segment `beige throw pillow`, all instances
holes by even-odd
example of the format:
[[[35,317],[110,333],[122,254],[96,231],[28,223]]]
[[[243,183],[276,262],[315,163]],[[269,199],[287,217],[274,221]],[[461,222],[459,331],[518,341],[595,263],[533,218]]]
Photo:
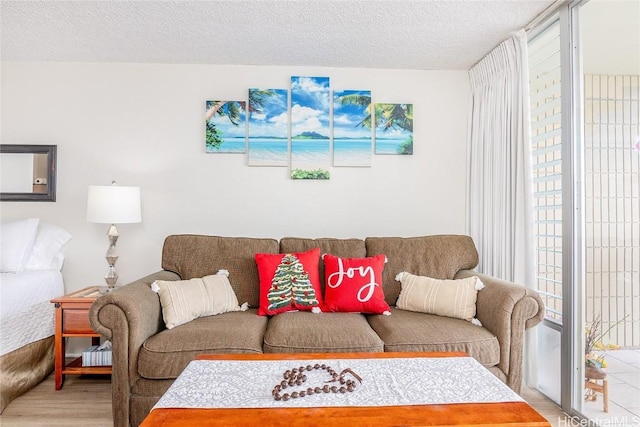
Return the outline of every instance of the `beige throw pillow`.
[[[480,326],[480,322],[475,318],[476,310],[477,292],[485,287],[479,278],[475,276],[463,279],[453,280],[446,280],[436,279],[424,276],[418,276],[405,272],[401,272],[396,276],[396,280],[401,282],[401,289],[396,306],[401,309],[463,319]]]
[[[244,304],[240,307],[235,293],[232,288],[225,270],[221,270],[218,274],[188,280],[176,281],[165,281],[157,280],[151,284],[151,289],[159,295],[164,320],[167,328],[170,329],[200,317],[209,316],[232,311],[243,311],[248,309],[248,304]]]

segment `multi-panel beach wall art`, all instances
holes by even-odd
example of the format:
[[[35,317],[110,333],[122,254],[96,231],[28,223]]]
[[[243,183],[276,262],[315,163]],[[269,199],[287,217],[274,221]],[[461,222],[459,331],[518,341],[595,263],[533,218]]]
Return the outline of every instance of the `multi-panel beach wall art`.
[[[206,101],[206,120],[205,153],[246,153],[249,166],[290,167],[290,177],[297,180],[304,179],[323,180],[330,179],[330,167],[372,167],[374,155],[413,155],[413,104],[372,103],[371,90],[336,90],[331,94],[329,77],[313,77],[291,76],[290,89],[269,89],[249,88],[247,101],[230,101],[218,100]]]

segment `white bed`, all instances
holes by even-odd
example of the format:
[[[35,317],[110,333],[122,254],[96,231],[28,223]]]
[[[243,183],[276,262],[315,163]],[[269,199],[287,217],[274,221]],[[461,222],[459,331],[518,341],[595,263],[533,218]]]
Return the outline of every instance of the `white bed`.
[[[0,301],[0,357],[26,345],[54,335],[54,308],[50,300],[64,294],[64,287],[61,272],[56,270],[30,270],[19,273],[0,273],[0,280],[2,291],[2,297]]]
[[[67,232],[57,227],[41,223],[37,218],[2,224],[0,230],[1,257],[0,290],[0,382],[2,386],[0,392],[0,414],[13,399],[40,383],[53,369],[54,353],[54,308],[51,299],[64,295],[64,286],[61,270],[66,244],[71,237]]]

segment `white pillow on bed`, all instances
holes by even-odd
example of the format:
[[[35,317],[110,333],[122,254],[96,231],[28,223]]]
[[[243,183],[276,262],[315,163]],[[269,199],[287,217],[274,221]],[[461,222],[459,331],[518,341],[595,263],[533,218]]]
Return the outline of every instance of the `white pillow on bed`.
[[[18,273],[23,271],[27,260],[32,250],[37,232],[39,222],[39,218],[30,218],[30,219],[8,222],[0,224],[0,272]]]
[[[25,268],[29,270],[44,270],[51,269],[60,271],[64,260],[64,252],[67,243],[72,237],[70,233],[60,227],[45,223],[40,222],[31,254],[27,261]]]

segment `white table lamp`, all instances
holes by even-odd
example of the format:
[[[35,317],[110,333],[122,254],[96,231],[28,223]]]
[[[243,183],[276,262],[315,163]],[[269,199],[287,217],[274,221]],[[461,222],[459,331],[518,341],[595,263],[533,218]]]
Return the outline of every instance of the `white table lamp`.
[[[106,259],[109,266],[104,278],[108,286],[108,290],[112,290],[117,282],[118,276],[115,268],[115,264],[119,256],[116,250],[116,244],[118,237],[118,232],[115,224],[132,223],[137,223],[142,221],[141,214],[140,191],[140,187],[132,187],[120,186],[114,181],[111,186],[89,186],[87,204],[87,221],[94,223],[102,223],[111,224],[107,233],[109,240],[109,247],[106,254]]]

